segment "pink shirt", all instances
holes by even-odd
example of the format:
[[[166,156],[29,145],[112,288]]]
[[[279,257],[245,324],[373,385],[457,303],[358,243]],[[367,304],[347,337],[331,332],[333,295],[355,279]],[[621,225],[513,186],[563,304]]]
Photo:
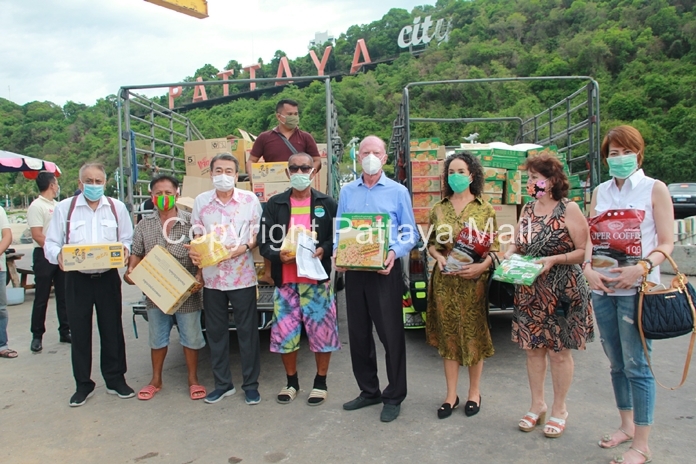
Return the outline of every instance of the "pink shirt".
[[[196,234],[215,232],[222,238],[225,245],[230,246],[243,246],[247,243],[258,233],[262,209],[257,197],[251,192],[235,188],[230,200],[225,204],[219,199],[215,190],[205,192],[196,197],[191,217],[192,231]],[[202,271],[206,288],[224,291],[240,289],[257,285],[257,281],[252,252],[248,251],[233,259],[223,261],[216,266],[205,267]]]
[[[305,200],[297,200],[292,198],[292,196],[290,197],[291,207],[291,213],[290,228],[294,225],[303,226],[308,230],[312,230],[311,225],[311,217],[310,213],[311,197],[309,197]],[[290,283],[299,283],[316,284],[317,280],[308,279],[297,275],[297,267],[294,262],[289,264],[283,264],[283,284]]]

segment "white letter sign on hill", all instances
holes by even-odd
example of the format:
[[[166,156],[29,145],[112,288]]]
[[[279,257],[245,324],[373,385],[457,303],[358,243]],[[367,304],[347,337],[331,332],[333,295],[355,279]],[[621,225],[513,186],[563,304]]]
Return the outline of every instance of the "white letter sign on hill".
[[[430,43],[433,38],[439,43],[447,42],[449,37],[449,33],[451,29],[451,20],[439,19],[435,24],[434,34],[430,35],[430,30],[433,24],[430,16],[426,16],[422,24],[420,22],[421,18],[419,16],[414,18],[413,26],[409,25],[405,26],[400,32],[397,41],[400,48],[408,48],[409,46],[426,45]]]

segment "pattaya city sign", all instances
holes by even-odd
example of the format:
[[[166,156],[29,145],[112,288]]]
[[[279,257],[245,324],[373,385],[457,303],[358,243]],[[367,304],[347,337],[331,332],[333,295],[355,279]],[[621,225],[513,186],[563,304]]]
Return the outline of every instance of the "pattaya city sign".
[[[435,22],[432,21],[431,16],[426,16],[422,23],[420,17],[414,18],[413,25],[407,25],[401,30],[397,39],[399,47],[406,48],[421,45],[427,45],[434,39],[438,44],[448,41],[451,28],[451,20],[440,19]],[[365,65],[372,62],[364,39],[358,39],[355,47],[350,74],[355,74]],[[333,47],[327,45],[320,60],[314,50],[310,50],[309,54],[317,70],[316,76],[324,76],[325,68]],[[282,78],[293,77],[287,57],[282,57],[279,61],[276,78]],[[224,70],[216,75],[223,81],[223,96],[229,95],[229,78],[234,74],[234,70]],[[205,85],[195,85],[192,101],[194,103],[208,100]],[[169,87],[169,108],[174,110],[174,100],[182,95],[183,91],[182,86]],[[261,64],[254,64],[242,68],[242,73],[248,73],[248,79],[256,79],[256,70],[261,68]],[[276,85],[292,84],[292,80],[276,81]],[[253,91],[256,87],[256,82],[251,82],[249,88]],[[202,78],[198,76],[197,81],[201,82]]]
[[[431,16],[426,16],[423,22],[420,22],[421,17],[414,17],[413,25],[408,25],[402,28],[399,34],[397,42],[400,48],[408,48],[412,46],[423,45],[428,45],[434,38],[438,43],[447,42],[449,38],[449,34],[451,30],[451,19],[440,19],[435,23],[431,20]],[[431,34],[431,29],[434,23],[435,27]]]

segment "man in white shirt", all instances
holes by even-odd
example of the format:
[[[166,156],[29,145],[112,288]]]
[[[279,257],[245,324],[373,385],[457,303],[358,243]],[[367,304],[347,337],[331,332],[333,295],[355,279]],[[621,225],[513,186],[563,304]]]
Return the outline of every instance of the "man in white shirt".
[[[8,219],[4,209],[0,206],[0,227],[1,231],[0,246],[0,358],[12,359],[18,356],[17,352],[9,348],[8,343],[7,327],[8,323],[7,299],[6,294],[6,261],[5,252],[12,242],[12,233]]]
[[[65,290],[65,275],[59,266],[50,263],[45,257],[43,249],[45,238],[54,210],[58,203],[55,199],[59,196],[60,188],[54,173],[40,172],[35,180],[41,194],[30,205],[27,212],[27,223],[30,228],[35,247],[33,251],[33,265],[35,284],[35,294],[31,320],[32,341],[30,347],[31,351],[36,352],[42,351],[42,338],[45,331],[45,319],[52,285],[55,289],[56,304],[60,342],[70,343],[71,339],[66,309]]]
[[[125,344],[122,325],[122,307],[121,280],[117,269],[101,269],[92,271],[68,271],[65,276],[66,286],[67,313],[72,335],[72,358],[73,372],[76,382],[76,391],[68,403],[72,407],[82,406],[93,395],[95,384],[91,379],[92,339],[92,314],[95,306],[100,337],[101,361],[101,372],[106,384],[107,393],[117,395],[121,398],[134,397],[134,391],[125,382],[126,363]],[[122,202],[104,196],[106,174],[103,165],[96,163],[87,163],[80,169],[79,182],[82,194],[59,202],[47,232],[44,247],[45,255],[49,262],[62,267],[62,248],[64,244],[123,243],[127,260],[133,236],[133,227],[127,208]]]

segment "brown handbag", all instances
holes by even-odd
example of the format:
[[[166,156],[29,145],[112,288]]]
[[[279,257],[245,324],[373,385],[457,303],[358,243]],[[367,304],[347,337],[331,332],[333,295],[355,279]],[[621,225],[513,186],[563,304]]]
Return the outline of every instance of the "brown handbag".
[[[661,387],[671,390],[675,390],[683,386],[687,378],[696,338],[696,308],[694,302],[696,298],[696,293],[685,275],[681,273],[673,259],[667,254],[657,248],[655,251],[661,253],[672,266],[676,275],[672,280],[669,288],[662,290],[651,290],[657,285],[644,278],[639,293],[637,313],[638,328],[647,362],[656,381]],[[675,387],[667,387],[658,381],[655,376],[648,351],[646,339],[664,339],[684,335],[691,332],[691,338],[680,384]]]

